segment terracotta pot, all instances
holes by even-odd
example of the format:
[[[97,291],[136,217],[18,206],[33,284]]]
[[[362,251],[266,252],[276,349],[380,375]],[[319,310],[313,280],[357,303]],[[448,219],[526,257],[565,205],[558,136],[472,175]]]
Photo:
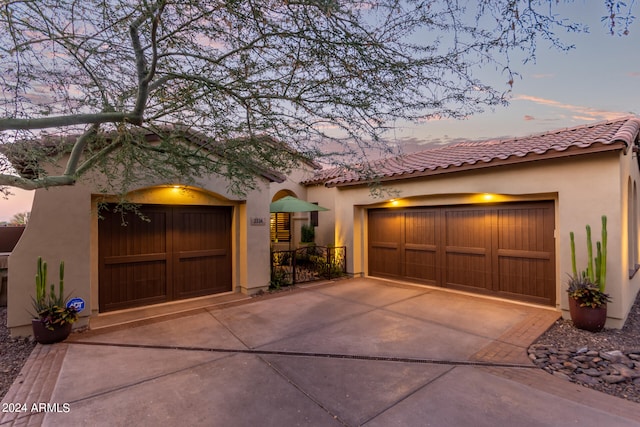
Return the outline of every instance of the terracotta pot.
[[[66,339],[71,332],[72,324],[68,323],[61,326],[56,326],[53,330],[47,329],[43,323],[38,319],[32,319],[32,326],[34,338],[38,343],[45,344],[50,344],[62,341]]]
[[[570,316],[576,328],[594,332],[600,332],[604,327],[607,316],[607,305],[605,304],[599,307],[594,308],[590,307],[581,307],[578,301],[573,298],[569,298]]]

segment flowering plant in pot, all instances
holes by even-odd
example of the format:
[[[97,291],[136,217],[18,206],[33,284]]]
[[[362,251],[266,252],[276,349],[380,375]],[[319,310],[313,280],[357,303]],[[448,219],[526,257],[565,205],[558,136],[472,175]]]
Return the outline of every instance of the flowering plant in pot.
[[[586,225],[587,243],[587,252],[588,260],[586,269],[578,273],[576,263],[574,232],[570,232],[572,270],[573,275],[570,277],[568,290],[570,314],[573,322],[577,328],[595,332],[602,330],[606,321],[607,311],[607,304],[610,300],[609,295],[605,293],[606,283],[607,237],[607,216],[602,216],[602,228],[601,241],[596,242],[596,256],[593,258],[593,246],[591,236],[591,227]]]
[[[69,298],[64,296],[64,262],[60,262],[59,273],[59,282],[57,294],[55,289],[55,285],[51,284],[49,290],[47,290],[47,263],[42,261],[40,256],[37,261],[36,286],[36,295],[32,302],[35,313],[32,322],[34,337],[37,342],[44,344],[54,343],[66,339],[70,333],[72,324],[78,319],[78,312],[74,306],[66,307],[66,304]]]

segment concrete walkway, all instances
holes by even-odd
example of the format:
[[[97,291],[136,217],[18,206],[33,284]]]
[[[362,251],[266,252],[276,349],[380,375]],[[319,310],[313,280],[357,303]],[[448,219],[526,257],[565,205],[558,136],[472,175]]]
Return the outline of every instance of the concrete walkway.
[[[196,309],[178,318],[73,335],[67,342],[48,346],[38,345],[2,404],[23,403],[25,412],[1,413],[0,425],[141,426],[173,425],[190,426],[502,426],[640,426],[640,405],[569,383],[533,367],[526,355],[526,348],[560,316],[555,311],[420,287],[403,286],[380,280],[350,279],[260,298],[228,307]]]

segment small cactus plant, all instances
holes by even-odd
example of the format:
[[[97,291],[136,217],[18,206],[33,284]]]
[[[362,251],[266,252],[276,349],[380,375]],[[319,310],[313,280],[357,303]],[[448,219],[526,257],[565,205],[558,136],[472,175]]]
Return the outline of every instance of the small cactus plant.
[[[593,254],[593,248],[591,226],[586,224],[587,266],[585,270],[578,272],[576,265],[576,260],[575,237],[573,232],[570,232],[572,275],[568,291],[570,296],[580,300],[582,305],[597,306],[609,300],[609,296],[605,294],[607,267],[606,269],[607,257],[607,218],[604,214],[601,218],[602,226],[601,240],[596,242],[596,255],[594,259]],[[586,294],[592,295],[594,292],[598,294],[591,298],[585,298]],[[583,292],[588,288],[589,292]],[[577,285],[582,283],[582,287]]]
[[[36,286],[36,295],[33,301],[33,306],[36,313],[35,317],[39,319],[48,329],[53,330],[56,325],[61,326],[67,323],[72,323],[76,321],[78,317],[77,310],[73,307],[66,307],[67,298],[64,293],[64,262],[61,262],[59,268],[59,281],[57,293],[53,283],[50,285],[49,292],[47,292],[47,264],[40,256],[37,261],[37,269],[35,278]]]

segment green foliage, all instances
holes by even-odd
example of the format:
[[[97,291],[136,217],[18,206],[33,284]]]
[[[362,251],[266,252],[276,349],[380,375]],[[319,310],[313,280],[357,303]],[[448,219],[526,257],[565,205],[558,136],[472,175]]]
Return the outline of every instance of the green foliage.
[[[285,286],[290,284],[287,281],[287,275],[285,271],[279,268],[275,269],[272,269],[271,276],[270,284],[269,285],[269,289],[274,290],[278,290]]]
[[[61,326],[68,323],[74,323],[78,318],[77,310],[73,307],[66,308],[66,304],[69,298],[64,296],[64,262],[61,262],[59,268],[59,281],[57,294],[53,282],[50,286],[49,292],[47,292],[47,264],[40,256],[37,261],[37,269],[35,278],[36,286],[36,295],[32,302],[35,313],[35,317],[41,320],[48,329],[53,330],[55,326]]]
[[[314,242],[315,236],[315,227],[311,224],[303,224],[301,228],[301,241],[304,243],[309,243]]]
[[[602,291],[585,276],[579,277],[571,277],[569,281],[568,296],[578,301],[581,307],[588,307],[597,308],[611,301],[610,296]]]
[[[594,259],[593,254],[593,245],[590,225],[586,225],[587,265],[586,269],[578,272],[576,265],[576,255],[574,233],[570,231],[570,236],[572,271],[573,275],[570,277],[568,290],[569,296],[579,301],[581,306],[587,306],[596,307],[604,304],[611,299],[605,292],[606,288],[607,236],[607,218],[604,214],[601,218],[602,224],[601,241],[596,241],[596,255]]]

